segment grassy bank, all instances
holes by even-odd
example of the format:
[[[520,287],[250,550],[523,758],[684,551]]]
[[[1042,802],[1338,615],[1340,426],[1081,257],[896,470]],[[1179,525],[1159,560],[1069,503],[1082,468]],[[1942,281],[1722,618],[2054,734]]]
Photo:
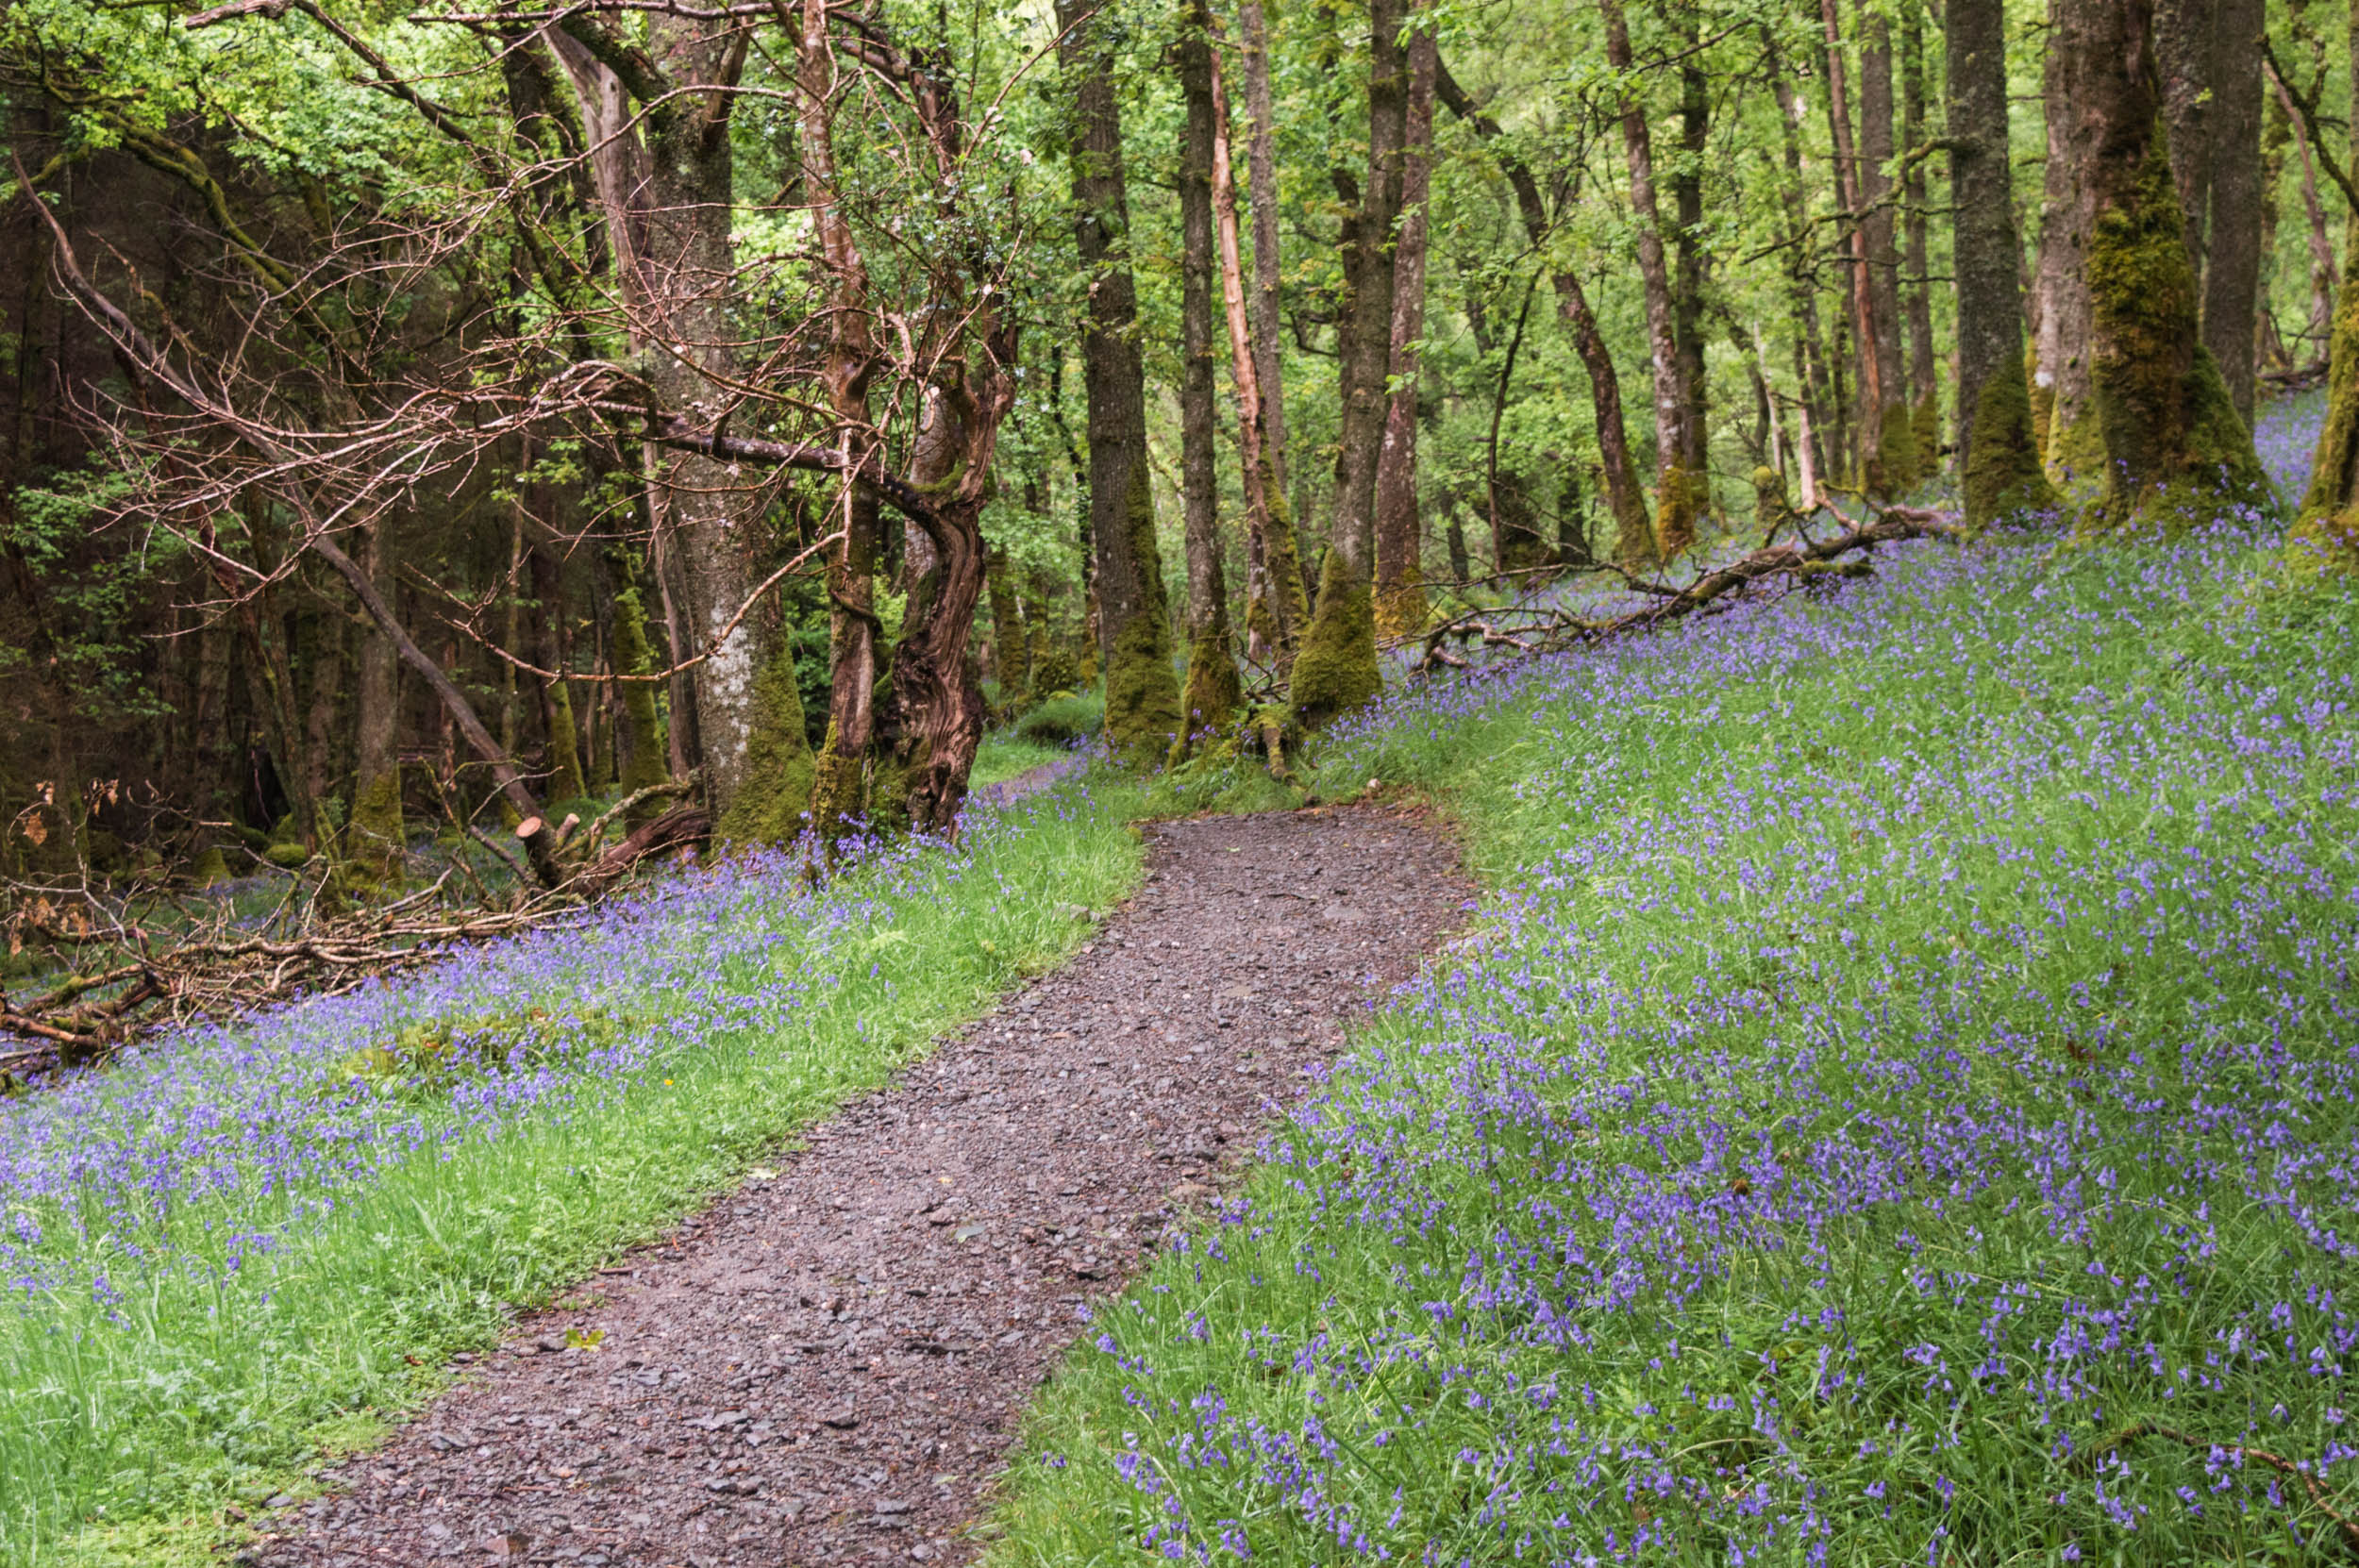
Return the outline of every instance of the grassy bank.
[[[961,850],[901,845],[814,892],[792,857],[737,860],[603,906],[575,927],[472,950],[401,983],[294,1008],[237,1028],[162,1039],[111,1071],[0,1105],[0,1561],[203,1560],[219,1509],[296,1486],[324,1445],[364,1438],[377,1416],[429,1393],[451,1353],[492,1343],[514,1305],[540,1301],[734,1179],[749,1162],[1073,946],[1136,877],[1140,857],[1126,792],[1068,785],[974,824]]]
[[[2274,588],[2262,534],[2227,527],[2165,546],[1930,548],[1886,560],[1878,580],[1829,601],[1796,596],[1654,640],[1438,682],[1398,697],[1330,744],[1319,762],[1332,795],[1373,776],[1442,793],[1464,818],[1492,896],[1480,936],[1404,992],[1265,1146],[1266,1165],[1220,1220],[1111,1311],[1037,1408],[992,1560],[1001,1567],[1174,1559],[1216,1562],[2311,1560],[2342,1549],[2333,1513],[2359,1514],[2351,1373],[2359,1346],[2359,1003],[2349,966],[2359,926],[2359,604]]]

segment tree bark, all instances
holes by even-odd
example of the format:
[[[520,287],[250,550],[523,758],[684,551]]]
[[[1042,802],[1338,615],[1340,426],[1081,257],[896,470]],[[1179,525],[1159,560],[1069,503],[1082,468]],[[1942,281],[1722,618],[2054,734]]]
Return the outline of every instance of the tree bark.
[[[1220,54],[1210,51],[1213,147],[1210,175],[1216,248],[1232,380],[1238,406],[1241,489],[1245,504],[1250,574],[1247,622],[1255,657],[1270,659],[1282,680],[1288,675],[1310,609],[1266,421],[1276,406],[1260,382],[1263,357],[1274,352],[1258,340],[1248,315],[1230,136],[1230,117]]]
[[[1912,488],[1918,477],[1914,422],[1908,400],[1898,283],[1899,259],[1896,246],[1890,167],[1894,155],[1893,53],[1888,24],[1868,0],[1858,8],[1861,20],[1858,195],[1864,213],[1858,229],[1870,303],[1871,340],[1863,335],[1863,442],[1872,442],[1865,466],[1867,488],[1873,493],[1896,497]]]
[[[1429,612],[1422,571],[1423,531],[1418,505],[1416,455],[1420,341],[1424,318],[1437,45],[1431,30],[1419,27],[1407,43],[1408,100],[1406,105],[1400,224],[1395,257],[1389,357],[1391,386],[1375,483],[1376,627],[1379,637],[1404,636],[1422,630]]]
[[[1260,0],[1240,0],[1238,8],[1247,118],[1247,188],[1252,231],[1253,270],[1252,309],[1253,349],[1270,478],[1268,486],[1272,514],[1280,516],[1280,526],[1292,526],[1284,517],[1289,488],[1289,449],[1282,391],[1280,298],[1280,249],[1275,151],[1275,120],[1264,10]],[[1298,600],[1306,616],[1313,584],[1303,575],[1287,588],[1288,598]],[[1299,573],[1305,569],[1298,551],[1288,550]]]
[[[1940,472],[1939,377],[1932,325],[1927,159],[1917,155],[1928,135],[1923,15],[1912,5],[1903,8],[1901,35],[1903,119],[1902,144],[1909,160],[1903,187],[1906,276],[1902,289],[1909,338],[1909,387],[1919,475]]]
[[[2258,42],[2266,27],[2266,0],[2217,0],[2213,99],[2210,108],[2210,204],[2205,238],[2202,320],[2203,340],[2216,361],[2240,418],[2250,425],[2255,399],[2257,323],[2264,228],[2261,138],[2263,90]]]
[[[1858,215],[1865,205],[1865,181],[1854,138],[1848,90],[1837,0],[1821,0],[1829,114],[1839,204],[1848,215],[1846,240],[1849,257],[1848,299],[1852,349],[1856,355],[1859,418],[1854,421],[1855,468],[1861,483],[1873,490],[1881,486],[1880,453],[1882,393],[1879,363],[1874,350],[1877,335],[1867,233]]]
[[[1800,439],[1809,447],[1837,427],[1833,418],[1835,392],[1829,371],[1828,350],[1819,314],[1812,258],[1807,190],[1799,127],[1801,108],[1780,57],[1774,33],[1765,25],[1762,29],[1765,63],[1778,109],[1785,177],[1779,192],[1785,223],[1780,237],[1787,248],[1787,287],[1794,312],[1802,328],[1797,346],[1802,398],[1810,428]],[[1811,455],[1814,478],[1831,453],[1813,448]],[[1815,501],[1815,487],[1806,486],[1800,500],[1806,512]]]
[[[1709,508],[1709,440],[1705,317],[1705,250],[1703,242],[1703,172],[1709,152],[1710,86],[1699,53],[1692,53],[1681,63],[1681,158],[1671,179],[1678,227],[1674,240],[1674,329],[1679,354],[1680,377],[1685,396],[1683,425],[1684,464],[1698,489],[1696,498],[1698,510]],[[1702,47],[1691,21],[1681,34],[1683,46],[1694,52]]]
[[[377,881],[398,884],[403,871],[404,830],[398,742],[400,711],[399,656],[391,639],[373,626],[362,632],[357,656],[354,797],[348,816],[351,842],[346,859]],[[391,592],[395,579],[387,519],[377,518],[360,531],[356,563],[370,575],[381,594]]]
[[[559,25],[575,47],[560,50],[574,76],[593,144],[643,137],[644,160],[620,146],[599,182],[634,343],[661,406],[700,431],[721,430],[738,399],[728,384],[735,356],[737,275],[732,228],[735,212],[729,115],[749,34],[696,19],[661,15],[649,18],[644,46],[627,41],[587,13],[572,13]],[[728,835],[740,792],[753,782],[756,749],[776,742],[778,717],[764,710],[761,678],[775,661],[778,626],[767,606],[739,616],[753,586],[766,489],[717,457],[673,448],[657,473],[658,525],[671,535],[680,617],[705,657],[691,672],[695,758],[716,822]],[[639,104],[637,116],[618,115],[618,91]],[[768,815],[778,803],[753,800],[748,809]]]
[[[1394,281],[1393,230],[1400,209],[1408,96],[1407,61],[1398,39],[1405,15],[1401,0],[1369,0],[1370,42],[1367,91],[1369,124],[1367,175],[1357,209],[1347,221],[1345,246],[1347,294],[1338,343],[1338,448],[1330,526],[1315,607],[1293,672],[1291,693],[1296,718],[1313,728],[1372,699],[1382,688],[1376,656],[1373,605],[1374,497],[1386,413]]]
[[[1675,557],[1692,545],[1704,476],[1689,470],[1688,395],[1682,377],[1673,299],[1656,193],[1651,138],[1621,0],[1600,0],[1609,64],[1623,76],[1618,108],[1636,229],[1636,244],[1651,359],[1658,480],[1653,541],[1665,559]]]
[[[2206,262],[2206,223],[2212,176],[2212,130],[2216,57],[2217,0],[2156,0],[2153,31],[2169,163],[2183,213],[2191,262],[2200,277]]]
[[[2086,178],[2072,220],[2087,237],[2085,270],[2091,299],[2090,354],[2098,417],[2105,443],[2107,492],[2103,516],[2116,525],[2162,507],[2183,508],[2185,493],[2246,499],[2267,490],[2252,443],[2199,335],[2197,284],[2167,152],[2158,136],[2161,95],[2151,39],[2151,0],[2070,0],[2078,32],[2092,46],[2087,53],[2060,57],[2063,95],[2074,117],[2074,138],[2087,147]]]
[[[2089,0],[2051,0],[2043,87],[2047,148],[2036,277],[2038,335],[2035,346],[2034,419],[2048,431],[2042,461],[2052,483],[2083,494],[2104,482],[2104,443],[2096,408],[2090,343],[2092,302],[2084,267],[2088,242],[2085,194],[2095,152],[2089,129],[2071,99],[2075,59],[2098,46],[2092,35]]]
[[[1213,163],[1225,139],[1216,136],[1210,9],[1206,0],[1187,0],[1177,53],[1186,116],[1179,179],[1182,222],[1182,295],[1181,475],[1187,578],[1188,667],[1180,707],[1185,719],[1184,744],[1201,731],[1227,724],[1242,701],[1242,688],[1230,645],[1230,628],[1216,479],[1214,342],[1213,293],[1214,238]]]
[[[1966,523],[1975,527],[2051,502],[2033,429],[2025,369],[2019,289],[2019,247],[2015,226],[2008,127],[2004,0],[1949,0],[1947,17],[1949,84],[1948,127],[1953,200],[1952,265],[1957,281],[1959,444]]]
[[[1086,396],[1091,533],[1096,551],[1100,654],[1105,673],[1105,733],[1116,753],[1132,759],[1160,758],[1182,730],[1180,697],[1171,666],[1168,623],[1146,465],[1143,367],[1135,336],[1136,293],[1129,246],[1127,184],[1108,20],[1079,0],[1059,0],[1060,58],[1074,83],[1077,133],[1073,158],[1078,254],[1092,281],[1082,347]]]

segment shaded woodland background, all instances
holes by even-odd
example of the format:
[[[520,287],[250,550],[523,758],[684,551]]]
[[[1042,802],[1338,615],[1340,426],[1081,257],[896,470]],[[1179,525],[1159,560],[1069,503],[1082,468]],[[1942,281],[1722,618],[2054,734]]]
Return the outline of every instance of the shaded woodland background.
[[[7,418],[0,425],[0,871],[26,885],[324,866],[353,894],[395,885],[428,836],[522,829],[518,871],[559,881],[570,827],[621,798],[647,844],[953,823],[984,727],[1046,695],[1101,683],[1109,743],[1144,759],[1209,742],[1271,754],[1376,690],[1380,649],[1572,568],[1665,581],[1818,509],[1906,498],[2111,527],[2183,504],[2276,505],[2251,454],[2255,403],[2327,377],[2351,214],[2351,22],[2312,0],[1681,2],[996,8],[860,4],[387,7],[298,0],[134,7],[40,0],[0,17],[0,106],[13,159],[0,218]],[[2345,540],[2359,398],[2339,378],[2308,511],[2317,539]]]

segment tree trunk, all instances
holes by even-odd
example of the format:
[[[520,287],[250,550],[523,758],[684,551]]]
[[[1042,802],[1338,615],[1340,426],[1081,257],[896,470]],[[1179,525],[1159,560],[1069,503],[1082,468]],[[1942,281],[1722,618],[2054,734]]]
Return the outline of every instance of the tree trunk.
[[[989,548],[986,559],[986,581],[992,626],[993,674],[999,689],[999,705],[1003,712],[1018,712],[1029,696],[1029,651],[1012,572],[1004,546]]]
[[[1609,64],[1625,75],[1618,109],[1635,221],[1637,251],[1651,359],[1658,479],[1654,541],[1665,559],[1676,557],[1693,543],[1695,520],[1702,495],[1703,476],[1689,471],[1687,420],[1690,399],[1682,379],[1673,299],[1655,189],[1651,139],[1641,88],[1645,78],[1636,76],[1622,0],[1600,0]]]
[[[1423,531],[1418,506],[1416,456],[1419,359],[1425,303],[1433,113],[1438,51],[1432,31],[1419,27],[1410,38],[1399,232],[1396,247],[1389,355],[1392,383],[1375,480],[1376,629],[1379,637],[1407,636],[1423,630],[1429,613],[1422,572]]]
[[[1847,214],[1844,242],[1849,257],[1847,296],[1851,350],[1856,354],[1859,417],[1852,423],[1857,448],[1853,466],[1859,482],[1870,489],[1881,487],[1880,452],[1882,392],[1875,352],[1874,290],[1869,271],[1866,230],[1858,216],[1865,204],[1865,182],[1855,144],[1836,0],[1820,0],[1829,114],[1838,203]]]
[[[1382,688],[1376,654],[1373,607],[1374,505],[1377,470],[1384,434],[1394,290],[1393,230],[1399,212],[1408,97],[1407,62],[1398,40],[1404,17],[1401,0],[1370,0],[1368,174],[1357,211],[1347,220],[1345,245],[1347,293],[1338,342],[1338,450],[1330,528],[1315,607],[1293,672],[1291,693],[1296,718],[1312,728],[1375,697]]]
[[[1216,246],[1232,379],[1238,404],[1241,488],[1245,503],[1250,575],[1247,621],[1254,657],[1269,659],[1282,680],[1289,674],[1309,607],[1267,423],[1277,405],[1261,384],[1263,359],[1276,351],[1258,341],[1248,316],[1229,131],[1230,118],[1220,55],[1210,51],[1213,149],[1210,171]]]
[[[1566,265],[1550,275],[1561,316],[1571,335],[1591,384],[1593,420],[1609,507],[1616,525],[1615,559],[1625,566],[1645,567],[1661,559],[1630,446],[1620,395],[1617,370],[1578,274]],[[1528,242],[1536,249],[1543,248],[1553,225],[1536,179],[1520,156],[1500,142],[1500,126],[1489,116],[1479,111],[1444,65],[1437,61],[1436,90],[1443,102],[1491,145],[1511,186]]]
[[[1280,246],[1274,142],[1275,118],[1264,13],[1261,0],[1238,0],[1247,119],[1247,191],[1251,216],[1253,259],[1252,322],[1257,383],[1261,400],[1263,431],[1268,459],[1270,509],[1281,527],[1292,526],[1284,515],[1290,489],[1289,447],[1282,392],[1280,296]],[[1286,586],[1287,598],[1300,607],[1297,626],[1307,621],[1312,585],[1300,552],[1290,547],[1286,552],[1298,573],[1297,580]],[[1274,554],[1269,568],[1274,575],[1279,569]]]
[[[1674,246],[1674,331],[1679,352],[1680,377],[1684,392],[1684,466],[1697,488],[1695,499],[1698,512],[1710,507],[1708,398],[1706,378],[1705,287],[1702,173],[1709,151],[1710,87],[1699,54],[1691,54],[1681,65],[1681,160],[1671,179],[1678,225]],[[1691,22],[1681,34],[1683,46],[1694,51],[1701,47]]]
[[[2205,264],[2207,214],[2212,176],[2212,122],[2215,106],[2217,0],[2155,0],[2152,42],[2156,57],[2169,164],[2183,214],[2191,263],[2200,277]],[[2247,50],[2257,58],[2257,47]]]
[[[546,743],[541,794],[550,805],[581,798],[587,792],[580,758],[578,731],[567,678],[568,652],[563,634],[564,606],[560,564],[547,548],[538,543],[527,544],[527,559],[533,590],[532,621],[535,632],[534,660],[558,677],[542,681],[541,703]]]
[[[1860,106],[1857,192],[1863,210],[1857,238],[1865,262],[1873,338],[1863,332],[1863,442],[1872,442],[1865,466],[1866,488],[1872,492],[1895,497],[1914,487],[1917,477],[1915,425],[1907,395],[1898,284],[1899,266],[1889,170],[1894,154],[1894,106],[1890,26],[1868,0],[1861,3]]]
[[[1778,109],[1785,177],[1779,192],[1785,220],[1780,238],[1787,247],[1787,286],[1792,308],[1802,327],[1796,348],[1802,400],[1813,431],[1807,441],[1820,440],[1834,429],[1835,392],[1829,372],[1828,352],[1818,309],[1807,192],[1799,127],[1801,109],[1778,53],[1774,32],[1765,26],[1762,30],[1765,64]],[[1815,495],[1807,489],[1800,500],[1807,512]],[[1820,453],[1811,453],[1815,478]]]
[[[2008,128],[2004,0],[1949,0],[1947,18],[1949,85],[1948,126],[1953,199],[1952,266],[1957,280],[1959,440],[1966,522],[1974,527],[2051,502],[2033,426],[2023,346],[2018,272],[2020,252],[2015,228]]]
[[[2089,128],[2069,94],[2076,72],[2070,58],[2086,56],[2096,45],[2090,31],[2089,0],[2051,0],[2043,89],[2047,147],[2036,277],[2038,335],[2035,346],[2034,417],[2048,431],[2042,459],[2051,482],[2082,494],[2104,481],[2104,442],[2096,407],[2090,342],[2092,304],[2084,267],[2088,240],[2084,200],[2094,151]]]
[[[1228,724],[1242,700],[1242,689],[1230,648],[1222,541],[1218,525],[1213,287],[1214,240],[1213,163],[1223,139],[1216,136],[1210,13],[1206,0],[1188,0],[1177,53],[1186,117],[1179,183],[1183,233],[1182,292],[1181,477],[1187,580],[1188,665],[1181,703],[1187,743],[1199,732]]]
[[[1074,176],[1079,258],[1092,279],[1082,349],[1086,392],[1091,532],[1096,550],[1100,651],[1105,674],[1105,735],[1115,752],[1134,760],[1161,757],[1182,729],[1180,692],[1171,668],[1168,623],[1146,463],[1143,368],[1135,334],[1136,294],[1129,247],[1127,192],[1120,123],[1107,19],[1078,0],[1059,0],[1060,59],[1074,78],[1077,132]]]
[[[2257,367],[2288,368],[2291,363],[2273,309],[2277,238],[2281,217],[2281,192],[2285,159],[2294,135],[2290,114],[2276,94],[2268,89],[2265,76],[2263,93],[2267,104],[2261,147],[2259,226],[2259,266],[2256,297],[2255,362]]]
[[[1940,472],[1939,379],[1932,326],[1927,160],[1917,155],[1927,137],[1924,20],[1913,4],[1903,8],[1902,38],[1903,151],[1910,157],[1904,185],[1907,278],[1902,286],[1909,334],[1909,379],[1915,443],[1920,475]]]
[[[362,632],[357,658],[356,687],[355,779],[346,859],[371,879],[398,886],[403,871],[404,826],[398,740],[400,715],[399,656],[391,639],[373,626]],[[388,519],[377,518],[359,534],[356,561],[376,582],[380,594],[390,594],[395,582]]]
[[[2259,41],[2266,27],[2266,0],[2217,0],[2213,100],[2209,108],[2210,203],[2205,233],[2202,319],[2203,341],[2217,363],[2238,416],[2250,425],[2253,414],[2256,373],[2256,337],[2264,223],[2260,137],[2263,98]]]
[[[2244,499],[2267,491],[2252,443],[2199,335],[2197,285],[2167,153],[2158,134],[2161,105],[2151,39],[2151,0],[2070,0],[2078,31],[2092,46],[2088,53],[2061,56],[2064,101],[2073,107],[2077,137],[2087,145],[2086,180],[2074,219],[2088,239],[2085,266],[2092,305],[2090,346],[2095,398],[2105,446],[2107,494],[2103,516],[2116,525],[2183,501],[2164,495],[2165,489]]]
[[[668,756],[653,680],[619,680],[621,725],[617,742],[619,787],[626,796],[664,781],[668,776]],[[612,664],[617,676],[645,677],[659,668],[647,633],[647,617],[636,553],[627,542],[618,542],[607,547],[606,563],[611,585]],[[642,809],[635,821],[650,819],[657,809],[652,802]]]
[[[2359,288],[2342,290],[2334,314],[2328,348],[2329,374],[2327,416],[2317,442],[2308,488],[2291,541],[2299,551],[2317,554],[2346,570],[2359,560]],[[2359,276],[2359,214],[2346,227],[2347,243],[2351,246],[2349,275]],[[2351,18],[2354,34],[2359,34],[2359,0],[2354,0]],[[2307,141],[2297,129],[2296,142],[2307,156]],[[2359,82],[2359,58],[2351,65],[2355,84]],[[2359,145],[2359,122],[2352,126],[2353,145]],[[2284,83],[2277,82],[2277,91],[2284,97]]]

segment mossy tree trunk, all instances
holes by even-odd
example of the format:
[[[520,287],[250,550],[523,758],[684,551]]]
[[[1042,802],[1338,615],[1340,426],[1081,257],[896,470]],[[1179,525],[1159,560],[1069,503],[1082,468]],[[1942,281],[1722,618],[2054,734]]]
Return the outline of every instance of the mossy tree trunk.
[[[1698,513],[1711,509],[1705,273],[1708,248],[1703,201],[1711,120],[1711,83],[1705,70],[1698,27],[1692,12],[1679,25],[1680,48],[1688,55],[1680,64],[1680,158],[1670,175],[1677,227],[1673,236],[1673,322],[1680,360],[1680,377],[1686,399],[1682,426],[1685,469],[1696,477]]]
[[[668,760],[655,682],[648,678],[659,669],[648,634],[648,619],[636,553],[627,545],[617,542],[606,551],[606,567],[611,586],[612,665],[618,679],[620,722],[616,743],[618,785],[625,796],[664,781],[668,775]],[[651,804],[640,809],[640,821],[652,816],[656,808]]]
[[[1216,134],[1210,11],[1205,0],[1188,0],[1177,53],[1186,117],[1179,184],[1182,217],[1182,292],[1181,473],[1187,595],[1188,662],[1181,707],[1185,719],[1184,747],[1201,731],[1228,724],[1242,700],[1242,688],[1230,644],[1230,636],[1216,483],[1214,328],[1214,155],[1226,141]]]
[[[1948,128],[1953,201],[1952,264],[1957,282],[1960,468],[1966,521],[1972,527],[2051,503],[2033,419],[2024,352],[2017,242],[2011,188],[2003,0],[1949,0],[1947,14],[1949,89]]]
[[[2266,493],[2266,483],[2249,433],[2199,335],[2197,280],[2162,129],[2161,96],[2152,46],[2150,0],[2073,0],[2084,15],[2090,53],[2065,62],[2068,99],[2087,127],[2091,149],[2081,214],[2088,238],[2085,266],[2092,305],[2090,349],[2098,410],[2105,446],[2107,491],[2101,519],[2117,525],[2167,504],[2178,510],[2214,498],[2247,499]]]
[[[553,552],[537,542],[527,545],[527,562],[533,588],[531,617],[536,634],[535,661],[558,676],[541,680],[541,704],[545,743],[542,797],[551,804],[581,798],[587,792],[568,672],[569,651],[564,634],[564,608],[561,568]]]
[[[1029,648],[1012,573],[1004,546],[990,547],[986,559],[986,582],[991,619],[994,675],[999,688],[1001,708],[1012,710],[1021,706],[1031,691]]]
[[[1129,243],[1127,185],[1110,23],[1079,0],[1060,0],[1060,58],[1074,86],[1077,133],[1073,155],[1078,251],[1091,280],[1082,350],[1087,404],[1088,485],[1100,651],[1104,669],[1106,738],[1117,754],[1136,761],[1162,758],[1182,728],[1146,464],[1144,371],[1136,338],[1136,292]]]
[[[1341,309],[1338,335],[1338,447],[1330,526],[1313,612],[1293,672],[1290,696],[1297,720],[1313,728],[1374,698],[1382,689],[1375,645],[1374,582],[1376,482],[1384,436],[1395,289],[1395,226],[1400,211],[1408,103],[1408,60],[1399,38],[1406,11],[1399,0],[1370,0],[1368,170],[1357,209],[1347,218],[1343,248],[1347,299]]]

